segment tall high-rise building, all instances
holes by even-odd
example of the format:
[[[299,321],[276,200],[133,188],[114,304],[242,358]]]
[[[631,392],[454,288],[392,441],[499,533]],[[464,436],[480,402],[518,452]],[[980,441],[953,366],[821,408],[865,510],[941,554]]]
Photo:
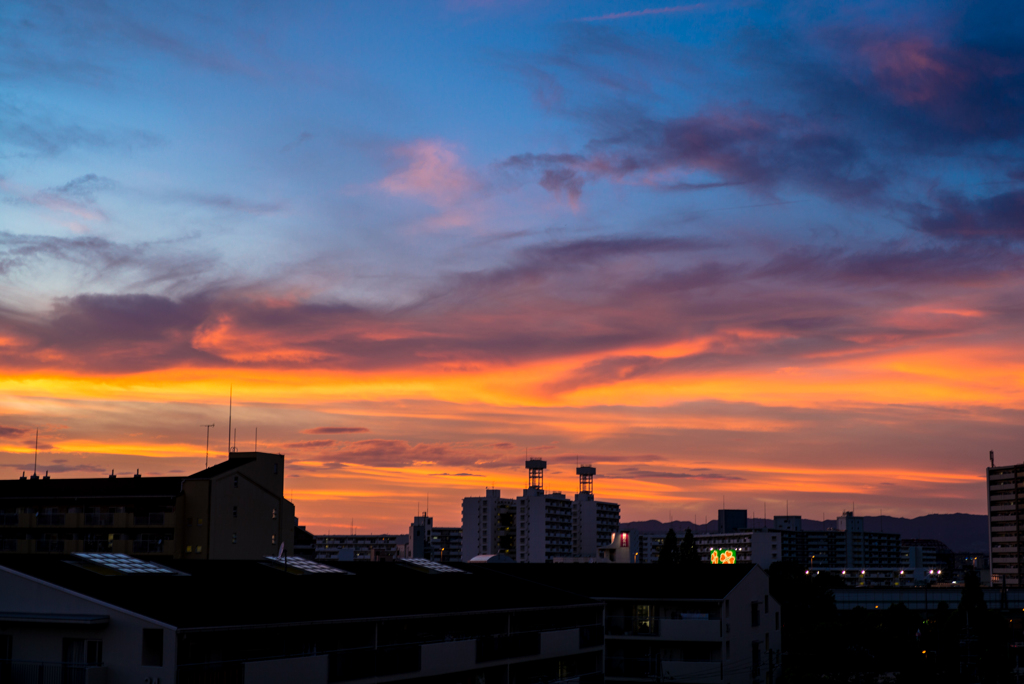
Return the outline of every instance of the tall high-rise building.
[[[573,557],[595,557],[599,555],[599,549],[608,544],[619,528],[620,513],[618,504],[595,500],[593,489],[593,478],[597,470],[590,466],[581,466],[576,469],[580,481],[579,490],[573,503]]]
[[[1022,586],[1021,566],[1024,562],[1024,498],[1024,464],[1001,467],[994,467],[994,453],[990,452],[990,466],[987,471],[989,526],[989,546],[991,575],[990,580],[993,585]]]
[[[517,507],[515,499],[501,497],[500,489],[487,489],[485,497],[467,497],[463,499],[461,558],[465,563],[477,556],[503,554],[516,558],[515,536],[516,532],[515,520]]]
[[[618,530],[619,518],[619,504],[596,501],[593,492],[593,477],[596,471],[590,465],[579,468],[581,487],[574,500],[570,500],[562,493],[544,491],[543,477],[547,462],[539,459],[531,459],[525,462],[529,472],[528,486],[517,499],[502,498],[499,490],[488,490],[485,497],[468,497],[463,500],[462,557],[465,562],[478,555],[506,554],[523,563],[540,563],[567,557],[599,557],[599,547],[606,545]]]

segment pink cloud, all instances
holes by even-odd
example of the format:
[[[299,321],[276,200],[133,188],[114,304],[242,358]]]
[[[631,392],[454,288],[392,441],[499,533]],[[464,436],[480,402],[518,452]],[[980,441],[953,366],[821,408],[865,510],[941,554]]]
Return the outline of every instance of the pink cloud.
[[[380,181],[379,187],[393,195],[418,197],[435,206],[451,206],[477,187],[478,183],[466,169],[450,143],[438,140],[420,140],[395,150],[395,154],[409,160],[405,169],[392,174]]]

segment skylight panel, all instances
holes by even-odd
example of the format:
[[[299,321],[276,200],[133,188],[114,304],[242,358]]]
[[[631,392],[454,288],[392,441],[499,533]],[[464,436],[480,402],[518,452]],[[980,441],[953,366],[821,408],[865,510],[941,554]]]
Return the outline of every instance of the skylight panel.
[[[75,553],[73,555],[85,561],[126,574],[163,574],[178,575],[177,571],[149,561],[118,553]]]
[[[433,573],[455,573],[468,574],[462,570],[430,560],[419,558],[403,558],[400,562],[409,564]]]
[[[301,569],[304,573],[326,573],[352,575],[352,573],[336,568],[318,563],[304,558],[298,558],[294,557],[286,558],[274,556],[267,556],[266,559],[291,568]]]

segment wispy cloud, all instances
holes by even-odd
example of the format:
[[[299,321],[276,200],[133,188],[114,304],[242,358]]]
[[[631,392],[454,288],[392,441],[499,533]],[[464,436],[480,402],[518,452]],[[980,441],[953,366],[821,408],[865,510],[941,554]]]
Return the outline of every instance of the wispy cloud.
[[[581,18],[576,21],[590,22],[616,20],[658,15],[686,13],[704,9],[706,5],[702,2],[697,4],[673,6],[621,12]]]

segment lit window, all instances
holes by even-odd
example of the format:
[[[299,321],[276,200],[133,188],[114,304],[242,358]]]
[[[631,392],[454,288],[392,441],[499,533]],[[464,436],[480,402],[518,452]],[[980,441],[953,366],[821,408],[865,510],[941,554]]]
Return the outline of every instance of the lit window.
[[[193,546],[190,545],[186,546],[186,553],[192,553],[192,547]]]
[[[276,535],[272,534],[271,537],[271,544],[275,544],[276,542]]]
[[[277,515],[277,513],[276,508],[272,508],[272,516],[271,514],[272,519],[276,519]]]
[[[197,545],[196,549],[196,553],[202,553],[202,545]]]

